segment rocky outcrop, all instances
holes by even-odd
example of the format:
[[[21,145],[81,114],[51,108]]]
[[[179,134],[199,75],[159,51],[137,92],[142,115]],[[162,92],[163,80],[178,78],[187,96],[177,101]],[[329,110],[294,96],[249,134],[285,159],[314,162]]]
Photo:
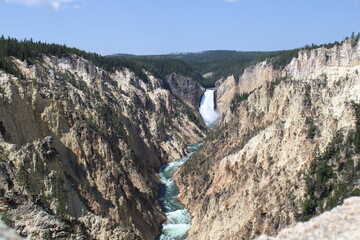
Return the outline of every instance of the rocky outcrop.
[[[240,93],[246,92],[250,92],[257,88],[261,86],[266,82],[268,81],[272,81],[281,76],[281,74],[279,70],[274,69],[274,66],[267,60],[258,63],[245,69],[239,80],[238,88]]]
[[[180,188],[179,199],[184,203],[193,217],[188,239],[252,239],[262,234],[274,235],[282,228],[293,225],[300,220],[304,220],[337,204],[345,197],[352,194],[358,194],[358,184],[359,174],[356,169],[360,169],[359,153],[360,135],[360,95],[360,46],[348,41],[331,49],[323,48],[299,52],[299,58],[295,59],[279,73],[267,78],[273,82],[264,81],[264,77],[255,78],[263,85],[252,84],[257,88],[239,98],[231,108],[222,110],[223,118],[220,126],[208,135],[207,140],[198,153],[191,158],[175,176]],[[230,77],[217,87],[218,106],[231,106],[225,96],[227,91],[240,93],[232,87],[238,87]],[[252,76],[264,76],[255,72]],[[265,72],[271,73],[265,65]]]
[[[294,58],[291,62],[283,71],[285,75],[291,77],[295,79],[299,79],[316,78],[320,74],[328,74],[342,76],[348,72],[348,68],[354,66],[359,65],[360,59],[360,47],[359,43],[355,40],[349,40],[340,45],[336,45],[332,48],[328,49],[323,47],[309,51],[310,50],[303,50],[299,51],[298,58]]]
[[[179,98],[190,106],[194,109],[198,109],[201,98],[205,91],[204,87],[199,86],[201,85],[190,78],[176,73],[172,74],[167,76],[166,79],[170,86],[172,93],[179,97]]]
[[[308,222],[304,223],[298,223],[295,227],[282,230],[276,237],[261,236],[256,240],[303,240],[312,239],[335,240],[353,240],[360,239],[360,231],[359,227],[360,219],[360,197],[351,197],[353,198],[346,199],[343,205],[335,208],[332,210],[324,213],[319,216],[312,219]]]
[[[217,109],[222,115],[223,116],[222,121],[226,122],[230,121],[230,115],[226,115],[226,111],[230,108],[230,105],[232,100],[238,92],[238,86],[234,76],[230,76],[224,79],[220,79],[217,83],[215,94],[216,101],[216,105]]]
[[[340,46],[336,45],[332,48],[329,49],[324,47],[312,50],[300,50],[297,58],[292,59],[291,63],[281,70],[276,68],[272,65],[271,61],[267,60],[257,63],[245,69],[244,72],[241,76],[229,76],[228,78],[220,79],[216,85],[218,109],[224,115],[223,120],[228,120],[231,116],[229,109],[230,104],[232,99],[238,94],[248,93],[253,91],[268,82],[272,82],[286,78],[296,79],[317,78],[323,71],[329,74],[337,74],[338,70],[342,71],[342,68],[356,65],[359,61],[358,44],[350,40],[345,42]],[[237,81],[234,79],[240,79]]]
[[[156,171],[163,163],[177,159],[185,154],[185,146],[200,141],[203,137],[202,126],[194,115],[189,115],[188,107],[172,94],[166,86],[164,79],[159,79],[147,73],[149,79],[141,79],[128,69],[124,68],[113,73],[107,72],[97,67],[87,60],[77,56],[72,55],[65,57],[44,56],[30,64],[12,59],[26,78],[20,79],[0,71],[0,207],[9,224],[20,234],[35,239],[65,238],[70,239],[154,239],[159,233],[159,228],[165,218],[157,201],[159,180],[156,176]]]
[[[269,60],[266,60],[246,68],[241,76],[236,76],[232,75],[226,78],[221,79],[216,82],[216,92],[218,107],[218,111],[224,114],[224,121],[229,121],[229,116],[225,114],[229,109],[231,101],[235,96],[241,94],[251,92],[263,85],[267,82],[271,82],[277,79],[282,78],[285,73],[275,69]]]

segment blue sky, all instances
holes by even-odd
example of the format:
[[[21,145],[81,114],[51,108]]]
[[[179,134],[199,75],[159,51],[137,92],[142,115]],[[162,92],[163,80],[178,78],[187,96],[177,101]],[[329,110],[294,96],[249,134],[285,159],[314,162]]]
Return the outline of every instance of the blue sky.
[[[217,0],[63,0],[0,0],[0,34],[22,39],[24,38],[64,44],[85,50],[102,54],[122,53],[141,54],[160,54],[178,52],[196,52],[206,50],[224,49],[233,50],[275,50],[296,48],[313,43],[319,44],[341,40],[353,32],[360,32],[360,0]]]

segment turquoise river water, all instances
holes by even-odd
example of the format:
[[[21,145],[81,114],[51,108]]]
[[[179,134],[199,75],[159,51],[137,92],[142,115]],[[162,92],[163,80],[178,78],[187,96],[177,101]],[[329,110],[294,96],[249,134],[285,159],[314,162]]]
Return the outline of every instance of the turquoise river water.
[[[194,145],[188,146],[187,150],[188,154],[184,157],[176,161],[161,166],[159,173],[162,183],[160,187],[159,201],[168,220],[163,225],[161,234],[158,240],[180,240],[185,239],[191,224],[191,216],[181,203],[177,199],[178,189],[173,178],[174,172],[180,168],[191,156],[196,150],[198,150],[202,143],[199,143]],[[201,100],[199,111],[204,121],[208,128],[214,128],[219,120],[220,114],[215,110],[214,89],[207,89]]]

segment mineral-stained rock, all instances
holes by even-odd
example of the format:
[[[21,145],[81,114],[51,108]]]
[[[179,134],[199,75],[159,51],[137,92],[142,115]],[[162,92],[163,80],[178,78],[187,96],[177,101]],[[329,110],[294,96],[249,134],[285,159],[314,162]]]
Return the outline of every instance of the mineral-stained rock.
[[[205,143],[197,153],[193,155],[176,175],[176,179],[180,187],[179,199],[184,203],[193,217],[188,239],[252,239],[263,234],[274,236],[280,230],[312,215],[320,213],[339,203],[342,198],[359,191],[356,182],[359,178],[360,163],[359,159],[360,139],[360,45],[346,40],[342,45],[327,49],[323,48],[303,51],[281,70],[271,71],[268,64],[258,64],[244,71],[245,76],[252,75],[255,82],[248,86],[249,95],[232,102],[227,93],[234,95],[241,93],[242,79],[237,84],[231,77],[217,85],[218,106],[223,116],[220,126],[209,134]],[[264,72],[275,75],[265,77]]]
[[[195,109],[197,109],[199,106],[201,98],[205,91],[205,89],[198,84],[200,83],[195,82],[195,81],[188,77],[183,76],[179,74],[174,73],[168,76],[167,77],[167,82],[169,83],[171,91],[177,96],[185,102],[187,103]]]
[[[158,79],[147,72],[148,80],[141,79],[128,69],[120,69],[113,73],[107,72],[81,57],[73,55],[60,58],[45,55],[40,59],[34,60],[33,66],[14,58],[13,60],[26,78],[19,79],[0,70],[0,207],[8,222],[19,234],[35,239],[65,238],[70,239],[154,239],[159,233],[159,227],[165,218],[157,201],[158,187],[157,169],[166,162],[174,160],[185,154],[185,146],[202,140],[204,127],[193,116],[189,117],[188,106],[172,94],[170,90],[164,87],[164,79]]]

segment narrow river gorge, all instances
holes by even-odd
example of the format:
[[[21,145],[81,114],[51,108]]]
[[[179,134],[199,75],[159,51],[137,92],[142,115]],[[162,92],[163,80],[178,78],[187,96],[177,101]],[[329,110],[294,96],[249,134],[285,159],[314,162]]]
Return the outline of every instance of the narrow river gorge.
[[[177,199],[178,189],[172,175],[191,157],[194,152],[198,150],[202,143],[198,143],[187,147],[188,154],[184,157],[171,163],[164,164],[159,170],[159,174],[162,183],[160,187],[159,201],[165,214],[166,214],[167,220],[163,225],[161,234],[158,240],[178,240],[185,239],[191,224],[191,217],[189,213]],[[214,89],[207,89],[201,99],[199,111],[205,123],[208,128],[214,128],[218,122],[220,115],[215,109],[214,94]]]

